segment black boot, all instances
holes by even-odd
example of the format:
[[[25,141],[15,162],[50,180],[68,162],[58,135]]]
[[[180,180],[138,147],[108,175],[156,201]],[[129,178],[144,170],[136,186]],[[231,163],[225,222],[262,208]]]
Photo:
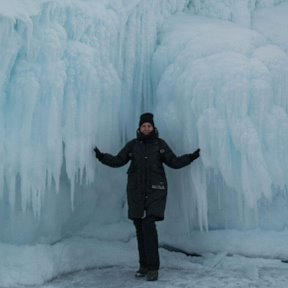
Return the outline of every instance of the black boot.
[[[135,276],[137,278],[145,277],[147,275],[148,269],[144,267],[141,267],[136,271]]]
[[[157,281],[158,279],[158,270],[149,270],[147,273],[146,280],[149,281]]]

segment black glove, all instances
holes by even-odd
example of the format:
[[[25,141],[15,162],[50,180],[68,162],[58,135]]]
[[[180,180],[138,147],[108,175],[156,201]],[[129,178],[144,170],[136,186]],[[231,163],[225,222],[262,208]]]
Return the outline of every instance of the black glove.
[[[198,158],[200,157],[200,149],[198,149],[195,151],[191,154],[190,153],[190,157],[191,161],[193,161]]]
[[[104,158],[104,154],[101,152],[100,151],[96,146],[93,150],[95,152],[96,156],[96,157],[98,160],[102,160]]]

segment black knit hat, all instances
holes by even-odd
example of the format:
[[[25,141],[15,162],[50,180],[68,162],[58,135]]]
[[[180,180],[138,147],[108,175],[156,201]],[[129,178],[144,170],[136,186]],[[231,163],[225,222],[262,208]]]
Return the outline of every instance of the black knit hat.
[[[153,115],[152,113],[145,113],[141,115],[140,118],[139,122],[139,126],[140,128],[142,124],[147,122],[151,124],[154,128],[154,124]]]

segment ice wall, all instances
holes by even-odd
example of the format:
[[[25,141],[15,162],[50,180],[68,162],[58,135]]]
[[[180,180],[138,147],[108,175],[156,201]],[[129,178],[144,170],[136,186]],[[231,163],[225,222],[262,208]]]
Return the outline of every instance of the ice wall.
[[[187,6],[192,13],[194,14],[211,18],[220,19],[233,22],[246,27],[251,27],[253,19],[253,15],[254,11],[259,9],[268,7],[271,8],[276,6],[284,2],[288,2],[285,0],[188,0]]]
[[[122,217],[125,200],[125,172],[97,166],[91,150],[96,143],[101,150],[115,153],[126,141],[134,136],[140,111],[153,111],[162,136],[169,142],[177,153],[189,152],[201,146],[201,159],[193,167],[178,171],[168,171],[170,182],[167,225],[180,221],[185,223],[180,230],[232,228],[240,229],[252,227],[282,229],[287,225],[287,158],[285,152],[287,142],[287,95],[287,28],[287,1],[257,0],[219,0],[215,1],[181,0],[97,0],[41,0],[12,0],[1,2],[0,13],[0,160],[0,239],[5,242],[26,243],[59,241],[86,223],[94,215],[96,220],[117,221]]]
[[[112,126],[110,132],[119,138],[118,114],[120,79],[111,64],[110,53],[117,53],[109,47],[115,47],[116,34],[117,17],[112,10],[105,11],[103,6],[91,3],[90,10],[88,5],[77,5],[77,1],[45,1],[38,5],[29,2],[39,8],[36,14],[29,15],[2,15],[1,55],[5,55],[4,65],[0,65],[3,82],[1,88],[1,129],[3,137],[1,143],[1,183],[2,200],[7,211],[4,216],[4,227],[9,227],[2,237],[9,241],[10,237],[16,241],[25,241],[25,230],[30,226],[43,227],[43,221],[56,228],[57,235],[63,221],[66,221],[75,205],[74,200],[75,185],[84,185],[93,182],[95,167],[93,166],[91,149],[96,140],[97,135],[105,135],[104,123],[110,122]],[[41,232],[28,229],[34,237]],[[50,206],[43,215],[45,205],[50,201]],[[33,212],[28,221],[22,219]],[[65,144],[65,169],[63,160]],[[51,237],[55,231],[50,228]],[[105,29],[109,30],[109,34],[105,35]],[[63,196],[58,195],[60,188]],[[54,209],[58,210],[67,211],[59,213]],[[61,166],[63,171],[61,184]],[[86,197],[84,192],[80,198]],[[18,6],[17,1],[12,5]],[[106,95],[101,99],[102,94]],[[19,217],[14,217],[19,213]],[[35,219],[31,224],[31,219]]]
[[[20,243],[40,241],[56,242],[87,221],[95,212],[107,221],[121,217],[121,209],[125,196],[124,182],[121,186],[116,170],[112,173],[103,166],[98,171],[92,149],[96,143],[101,150],[115,153],[128,138],[134,137],[137,123],[133,122],[142,110],[151,106],[152,98],[150,73],[151,57],[156,45],[157,32],[164,19],[173,13],[183,10],[185,1],[120,1],[76,1],[72,0],[60,1],[13,0],[1,2],[0,13],[1,64],[0,71],[0,159],[0,220],[0,240]],[[104,206],[109,206],[113,213],[109,213]],[[107,174],[114,174],[107,179]]]
[[[160,131],[170,136],[173,130],[172,143],[176,149],[188,151],[201,147],[201,160],[190,169],[177,175],[171,173],[173,189],[179,193],[170,194],[168,210],[174,217],[172,221],[187,224],[181,226],[188,232],[198,227],[205,229],[245,229],[250,228],[273,229],[285,229],[287,225],[287,193],[288,177],[287,168],[288,160],[286,151],[288,142],[288,108],[287,104],[288,92],[287,17],[288,3],[283,3],[277,7],[255,10],[250,15],[252,25],[242,25],[243,21],[228,21],[222,17],[215,19],[214,14],[216,6],[208,5],[213,11],[206,9],[206,16],[212,13],[213,17],[209,18],[197,15],[176,15],[167,21],[161,31],[159,38],[159,46],[153,57],[153,86],[157,92],[155,96],[156,113],[161,120]],[[224,6],[229,1],[214,1]],[[207,4],[212,1],[203,1],[202,8]]]

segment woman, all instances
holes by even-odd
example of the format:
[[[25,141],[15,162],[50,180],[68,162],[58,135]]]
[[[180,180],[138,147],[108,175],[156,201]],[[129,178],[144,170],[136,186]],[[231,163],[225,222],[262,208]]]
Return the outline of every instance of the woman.
[[[158,279],[159,262],[158,243],[158,239],[155,221],[160,221],[164,219],[164,213],[167,195],[167,183],[163,163],[172,168],[179,169],[189,164],[200,156],[200,148],[191,154],[187,154],[177,157],[168,146],[165,141],[158,137],[158,133],[157,129],[154,125],[153,114],[149,113],[145,113],[140,116],[139,127],[137,130],[137,137],[126,144],[124,148],[115,156],[107,153],[101,153],[97,147],[93,148],[96,154],[96,158],[104,164],[113,167],[120,167],[131,161],[130,166],[127,172],[128,176],[127,190],[128,208],[128,216],[133,222],[135,226],[138,244],[139,259],[140,267],[134,277],[145,277],[149,281],[154,281]]]

